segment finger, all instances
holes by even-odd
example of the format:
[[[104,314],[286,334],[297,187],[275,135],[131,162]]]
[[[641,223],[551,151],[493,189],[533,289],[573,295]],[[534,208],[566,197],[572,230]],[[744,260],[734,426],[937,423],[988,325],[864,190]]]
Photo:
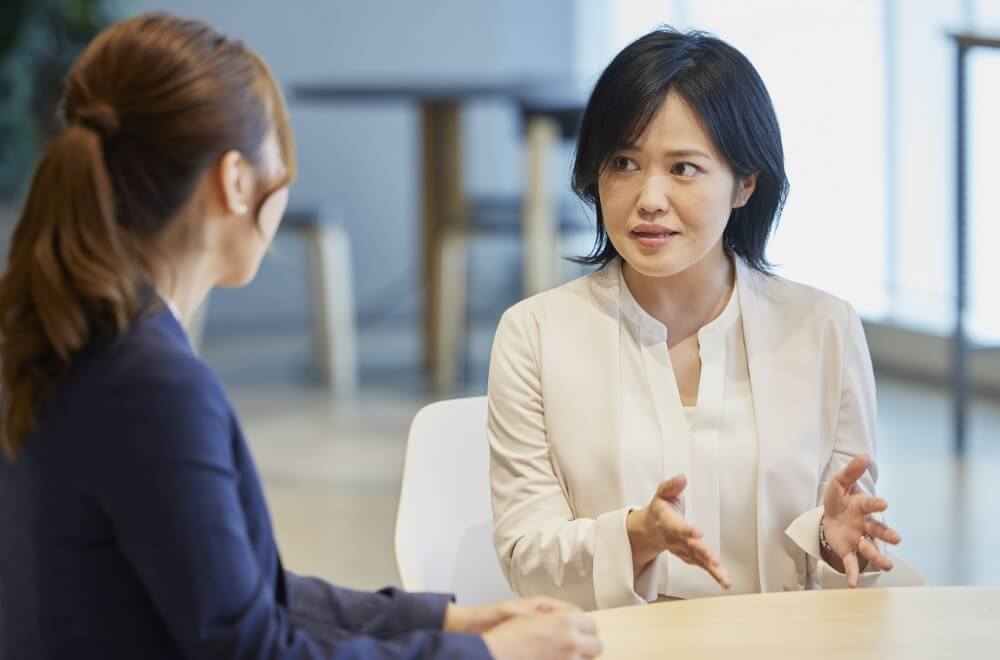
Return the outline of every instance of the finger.
[[[863,497],[860,503],[860,507],[863,513],[867,514],[883,512],[888,508],[888,503],[884,498],[870,497]]]
[[[507,619],[512,617],[536,614],[538,613],[532,600],[528,599],[517,599],[484,606],[492,611],[493,615],[497,618]]]
[[[850,552],[842,557],[848,584],[849,587],[853,588],[857,586],[859,571],[859,567],[857,557],[854,552]]]
[[[727,590],[731,587],[731,583],[729,573],[727,569],[720,565],[706,567],[707,572],[711,575],[722,588]]]
[[[671,512],[666,524],[669,533],[676,537],[683,539],[700,539],[703,535],[700,529],[695,525],[688,522],[678,512]]]
[[[668,551],[686,563],[694,565],[700,565],[699,561],[695,555],[685,549],[677,549]]]
[[[708,562],[701,556],[686,550],[671,553],[687,564],[709,571],[710,567],[716,566],[710,562]]]
[[[717,583],[725,589],[731,588],[731,581],[728,570],[721,565],[706,561],[704,557],[685,552],[673,553],[687,564],[701,568],[710,574]]]
[[[573,628],[574,630],[592,635],[596,634],[596,624],[591,617],[581,612],[578,612],[569,614],[567,619]]]
[[[704,542],[698,541],[697,544],[692,543],[690,546],[698,560],[698,565],[711,574],[715,580],[728,589],[729,583],[728,571],[721,566],[721,562],[717,554],[710,549]]]
[[[529,600],[535,612],[540,613],[569,612],[578,612],[583,611],[577,605],[553,598],[547,597],[536,597]]]
[[[675,512],[671,511],[665,511],[660,514],[659,522],[664,534],[665,538],[693,539],[698,539],[702,537],[702,532],[695,526],[687,522]]]
[[[892,563],[884,556],[880,553],[874,543],[863,537],[858,546],[858,553],[872,565],[883,571],[888,571],[892,569]]]
[[[698,561],[698,563],[706,568],[720,565],[720,560],[717,554],[710,549],[704,541],[698,540],[693,540],[688,543],[688,547]]]
[[[697,538],[702,538],[702,532],[694,525],[686,521],[681,514],[669,507],[656,507],[657,522],[664,536],[664,540],[667,541],[674,539]]]
[[[864,473],[867,469],[870,463],[870,457],[866,454],[859,454],[852,459],[835,477],[835,478],[845,490],[849,489]]]
[[[594,658],[600,655],[603,650],[603,644],[594,632],[590,633],[574,631],[573,638],[575,649],[578,657],[587,658]]]
[[[699,566],[708,572],[723,588],[728,589],[731,585],[729,574],[727,569],[722,566],[719,557],[702,541],[689,543],[688,547],[695,561],[687,562]]]
[[[562,612],[569,612],[577,610],[555,609],[550,603],[560,602],[555,599],[543,597],[510,600],[496,604],[491,609],[494,613],[495,623],[517,617],[541,615]]]
[[[668,500],[678,497],[683,491],[687,484],[687,480],[685,474],[679,474],[671,478],[660,483],[657,489],[656,496],[662,499]]]
[[[870,536],[891,544],[896,545],[901,542],[901,536],[895,531],[880,521],[873,519],[867,519],[865,527],[866,533]]]

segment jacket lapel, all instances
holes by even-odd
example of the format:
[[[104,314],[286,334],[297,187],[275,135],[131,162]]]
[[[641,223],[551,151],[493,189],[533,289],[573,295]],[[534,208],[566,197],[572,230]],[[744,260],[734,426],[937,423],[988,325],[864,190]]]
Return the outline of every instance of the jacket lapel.
[[[570,505],[576,516],[595,517],[598,513],[626,506],[619,439],[620,405],[618,394],[621,380],[619,359],[620,323],[621,310],[617,302],[617,277],[612,264],[593,277],[578,280],[580,288],[571,288],[570,304],[563,306],[548,319],[559,331],[547,335],[549,341],[542,347],[545,363],[560,366],[544,373],[543,388],[545,395],[546,419],[550,438],[562,440],[551,448],[557,455],[552,462],[561,483],[565,484]],[[559,465],[572,465],[571,475],[563,475]]]
[[[770,277],[753,270],[737,257],[737,284],[741,301],[744,338],[758,441],[757,510],[757,552],[761,591],[766,592],[793,589],[803,582],[795,574],[801,570],[804,579],[805,563],[800,567],[791,559],[799,554],[791,551],[780,553],[776,551],[787,546],[783,524],[791,510],[800,513],[798,501],[815,497],[812,493],[802,493],[798,481],[791,476],[802,473],[793,464],[809,459],[799,452],[800,440],[794,437],[801,425],[792,420],[803,412],[795,410],[793,389],[798,386],[784,361],[795,348],[789,341],[789,311],[774,296]]]

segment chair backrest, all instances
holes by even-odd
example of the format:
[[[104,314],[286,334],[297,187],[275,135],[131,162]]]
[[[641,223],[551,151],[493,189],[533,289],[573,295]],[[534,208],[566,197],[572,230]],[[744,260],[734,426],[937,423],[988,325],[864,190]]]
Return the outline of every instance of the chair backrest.
[[[487,410],[485,396],[432,403],[419,411],[411,424],[406,453],[395,533],[396,559],[403,587],[412,591],[433,591],[455,593],[458,604],[476,605],[514,597],[500,569],[492,539],[492,514],[489,477],[489,457],[486,429]]]

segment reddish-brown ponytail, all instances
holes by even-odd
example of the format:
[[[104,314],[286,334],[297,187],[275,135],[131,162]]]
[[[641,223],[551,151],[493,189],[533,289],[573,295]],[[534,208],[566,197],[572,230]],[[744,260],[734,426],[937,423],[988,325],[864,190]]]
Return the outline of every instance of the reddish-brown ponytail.
[[[37,168],[11,242],[7,271],[0,280],[0,402],[3,448],[11,458],[21,450],[42,405],[78,353],[89,343],[124,332],[136,313],[141,288],[150,274],[146,248],[193,193],[200,175],[226,151],[236,149],[254,161],[269,130],[276,129],[288,175],[270,189],[286,185],[294,175],[294,153],[286,109],[278,87],[263,61],[239,42],[226,39],[205,24],[161,14],[149,14],[114,25],[100,34],[76,62],[66,78],[62,112],[67,126],[48,146]]]

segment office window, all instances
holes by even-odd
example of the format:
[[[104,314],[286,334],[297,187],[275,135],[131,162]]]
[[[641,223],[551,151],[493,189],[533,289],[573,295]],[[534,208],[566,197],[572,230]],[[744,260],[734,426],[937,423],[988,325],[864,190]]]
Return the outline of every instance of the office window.
[[[969,234],[968,254],[969,300],[968,319],[970,336],[975,340],[995,345],[1000,343],[1000,296],[997,292],[997,285],[1000,281],[1000,168],[997,161],[1000,142],[1000,50],[977,49],[970,52],[967,61],[968,108],[967,119],[967,148],[968,178],[967,191]]]
[[[850,300],[866,318],[891,322],[933,333],[948,334],[954,325],[955,147],[955,49],[948,34],[959,30],[1000,36],[1000,0],[952,0],[948,2],[913,2],[898,0],[831,0],[820,4],[795,0],[645,0],[633,3],[587,3],[590,29],[581,36],[582,51],[589,57],[585,75],[635,37],[661,23],[705,29],[737,46],[754,63],[771,92],[783,133],[791,195],[768,253],[779,274],[825,289]],[[977,51],[969,60],[968,160],[970,331],[975,339],[995,344],[1000,342],[1000,297],[991,289],[1000,278],[1000,259],[994,253],[1000,242],[1000,219],[994,193],[1000,170],[995,154],[1000,142],[1000,51]]]
[[[810,4],[793,0],[756,0],[752,2],[700,0],[687,5],[691,24],[711,31],[743,51],[758,69],[771,94],[782,130],[791,192],[780,224],[768,252],[779,274],[832,292],[849,300],[866,316],[883,316],[887,311],[886,209],[885,102],[882,3],[875,0],[837,0]]]

